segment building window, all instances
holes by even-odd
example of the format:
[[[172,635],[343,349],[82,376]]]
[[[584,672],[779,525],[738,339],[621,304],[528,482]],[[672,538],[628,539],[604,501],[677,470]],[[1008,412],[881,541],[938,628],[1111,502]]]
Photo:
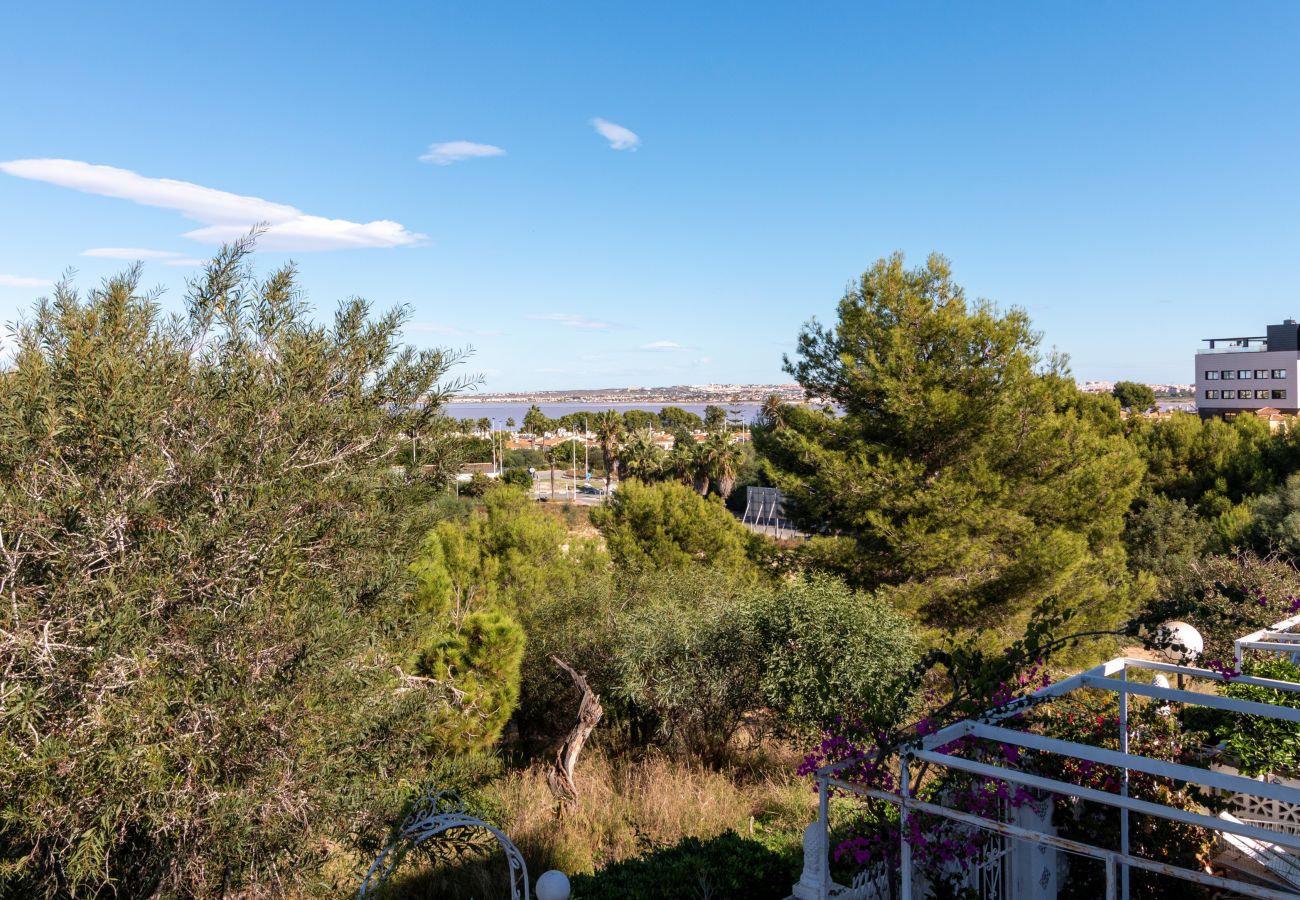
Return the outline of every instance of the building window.
[[[1252,376],[1252,370],[1238,370],[1237,375],[1239,379],[1250,379]]]
[[[1286,391],[1283,389],[1274,389],[1271,391],[1272,399],[1285,400],[1286,398]]]
[[[1221,398],[1227,400],[1236,399],[1237,392],[1234,390],[1223,390],[1221,393]]]
[[[1270,377],[1269,370],[1264,370],[1254,370],[1254,377],[1257,379],[1266,379]]]
[[[1286,378],[1286,374],[1287,374],[1285,369],[1272,369],[1272,377],[1277,379]]]
[[[1236,373],[1232,370],[1223,370],[1221,373],[1222,379],[1227,380],[1231,380],[1236,378]]]
[[[1260,399],[1265,400],[1270,399],[1270,390],[1257,390],[1253,393],[1255,394],[1255,399]]]
[[[1220,376],[1220,372],[1217,370],[1207,370],[1203,373],[1206,380],[1219,380]]]
[[[1205,390],[1205,399],[1214,400],[1219,398],[1219,391],[1215,390]]]

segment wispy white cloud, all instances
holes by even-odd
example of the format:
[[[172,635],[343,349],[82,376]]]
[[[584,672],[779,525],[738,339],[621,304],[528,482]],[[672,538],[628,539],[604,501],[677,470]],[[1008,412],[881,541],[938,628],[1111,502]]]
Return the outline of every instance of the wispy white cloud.
[[[625,127],[598,117],[592,119],[591,123],[597,132],[610,142],[610,147],[615,150],[636,150],[640,144],[640,139],[638,135]]]
[[[7,274],[0,274],[0,286],[11,287],[46,287],[52,284],[52,280],[38,278],[18,276]]]
[[[588,330],[610,330],[615,326],[611,323],[579,315],[561,313],[531,314],[527,318],[533,320],[554,322],[569,328]]]
[[[506,151],[502,148],[494,145],[459,140],[448,142],[431,144],[426,152],[419,157],[420,161],[444,166],[467,159],[494,157],[506,155]]]
[[[663,352],[684,352],[688,351],[692,348],[673,341],[665,340],[659,340],[640,345],[639,349],[644,351]]]
[[[258,223],[268,226],[258,245],[269,250],[299,251],[407,246],[423,242],[427,236],[411,232],[397,222],[382,220],[360,223],[305,214],[295,207],[250,196],[244,196],[173,179],[147,177],[129,170],[64,159],[29,159],[0,162],[0,171],[19,177],[39,181],[94,194],[128,200],[138,204],[174,210],[206,227],[186,232],[184,236],[197,241],[216,244],[238,238]]]
[[[184,254],[178,252],[141,248],[119,247],[104,247],[102,248],[93,248],[82,251],[80,255],[84,257],[101,258],[121,260],[163,260],[183,257]]]
[[[204,265],[205,260],[187,256],[181,252],[139,248],[107,247],[103,248],[93,248],[83,251],[80,255],[84,257],[134,261],[151,260],[159,262],[163,265],[177,267],[191,267]]]
[[[437,323],[411,323],[406,326],[406,331],[460,337],[472,337],[499,336],[503,332],[493,329],[468,329]]]

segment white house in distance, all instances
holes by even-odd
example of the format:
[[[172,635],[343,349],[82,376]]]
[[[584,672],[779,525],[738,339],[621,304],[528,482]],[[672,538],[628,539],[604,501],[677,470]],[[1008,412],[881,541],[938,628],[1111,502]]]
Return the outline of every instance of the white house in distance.
[[[1297,370],[1300,366],[1300,325],[1292,318],[1280,324],[1267,326],[1266,336],[1257,336],[1205,339],[1208,347],[1197,352],[1195,359],[1196,408],[1202,417],[1248,412],[1253,413],[1266,409],[1289,415],[1297,414]]]

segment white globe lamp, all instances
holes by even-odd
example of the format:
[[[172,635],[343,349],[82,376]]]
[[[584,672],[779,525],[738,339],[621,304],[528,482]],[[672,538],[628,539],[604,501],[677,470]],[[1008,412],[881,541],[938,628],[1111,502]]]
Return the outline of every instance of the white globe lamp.
[[[1204,639],[1197,629],[1189,623],[1181,621],[1171,621],[1163,624],[1157,629],[1157,639],[1163,646],[1158,653],[1169,661],[1181,665],[1187,665],[1196,661],[1201,655],[1204,649]]]
[[[535,893],[538,900],[569,900],[571,887],[569,880],[565,874],[557,870],[551,870],[542,874],[537,880]]]

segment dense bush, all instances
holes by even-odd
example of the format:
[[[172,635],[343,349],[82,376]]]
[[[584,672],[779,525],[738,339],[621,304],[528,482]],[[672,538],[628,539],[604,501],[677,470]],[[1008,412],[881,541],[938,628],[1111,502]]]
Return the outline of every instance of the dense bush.
[[[1078,691],[1043,705],[1031,715],[1037,730],[1053,738],[1114,750],[1119,750],[1119,712],[1117,696],[1109,692]],[[1131,818],[1132,853],[1152,860],[1198,871],[1208,863],[1216,841],[1212,831],[1156,816],[1134,814]],[[1199,765],[1200,735],[1184,729],[1177,716],[1163,714],[1159,703],[1143,702],[1129,705],[1130,752],[1150,758],[1188,765]],[[1054,821],[1060,835],[1097,846],[1118,849],[1119,809],[1093,801],[1072,802],[1058,797],[1054,807]],[[1112,793],[1119,792],[1121,770],[1055,754],[1025,754],[1021,766],[1062,781]],[[1129,773],[1129,795],[1179,809],[1199,811],[1215,802],[1211,795],[1194,784],[1137,772]],[[1099,867],[1073,857],[1061,894],[1062,900],[1085,900],[1104,894],[1104,871]],[[1152,873],[1133,871],[1133,897],[1154,898],[1186,896],[1187,882]]]
[[[1170,499],[1162,495],[1155,495],[1148,501],[1135,506],[1126,519],[1124,538],[1130,568],[1136,572],[1149,572],[1164,587],[1184,575],[1187,570],[1204,552],[1211,539],[1212,531],[1210,523],[1200,516],[1182,499]]]
[[[750,572],[756,574],[755,561],[762,554],[762,540],[739,523],[717,499],[704,497],[686,485],[673,482],[650,484],[629,480],[621,484],[610,505],[593,511],[592,521],[602,532],[615,563],[621,567],[640,569],[680,569],[700,564],[726,569],[736,573]]]
[[[830,727],[839,716],[887,725],[895,723],[908,709],[912,700],[905,677],[920,658],[919,643],[908,620],[883,601],[855,592],[837,579],[822,576],[794,583],[759,597],[752,603],[757,620],[758,651],[763,655],[762,689],[765,700],[785,728],[810,737]]]
[[[718,761],[742,725],[775,726],[786,734],[815,735],[841,716],[892,724],[909,710],[913,697],[907,676],[919,657],[919,644],[908,621],[882,602],[850,590],[840,580],[825,576],[773,586],[754,586],[716,569],[698,568],[679,572],[647,574],[625,586],[622,612],[617,616],[613,652],[612,695],[636,708],[652,713],[666,742],[709,760]]]
[[[729,832],[709,840],[687,838],[677,844],[634,859],[612,864],[593,875],[578,875],[572,881],[574,900],[698,900],[701,896],[714,900],[780,900],[788,896],[791,886],[798,878],[800,859],[792,854],[783,855],[756,841]]]
[[[534,476],[525,468],[516,467],[506,469],[501,478],[502,483],[530,489],[534,483]]]
[[[1208,555],[1192,562],[1181,575],[1173,580],[1166,597],[1151,605],[1148,617],[1155,622],[1179,619],[1191,622],[1204,637],[1204,659],[1225,661],[1233,659],[1233,641],[1243,635],[1280,621],[1300,611],[1300,573],[1291,562],[1275,557],[1260,557],[1248,551],[1233,555]]]
[[[312,324],[289,267],[260,281],[247,269],[248,242],[224,250],[192,287],[183,316],[168,319],[139,287],[136,269],[82,298],[64,284],[19,328],[14,366],[0,373],[0,584],[5,594],[0,632],[4,705],[0,728],[0,851],[10,896],[188,896],[318,890],[327,853],[382,834],[434,762],[421,693],[405,690],[396,672],[430,622],[401,594],[432,491],[392,465],[435,414],[450,356],[399,348],[400,312],[372,319],[363,301],[343,303],[329,328]]]
[[[722,759],[726,746],[747,714],[762,706],[762,681],[765,651],[752,610],[747,604],[748,592],[745,585],[721,570],[697,569],[670,573],[668,577],[646,579],[620,619],[615,656],[616,695],[656,714],[663,739],[713,763]]]
[[[1241,770],[1245,775],[1281,774],[1293,777],[1300,773],[1300,723],[1288,722],[1258,716],[1234,714],[1227,734],[1226,748],[1239,761]],[[1219,693],[1232,698],[1292,708],[1300,707],[1300,693],[1230,682],[1220,686]],[[1285,659],[1276,658],[1248,661],[1242,668],[1245,674],[1262,678],[1300,683],[1300,667]]]
[[[1281,486],[1255,500],[1250,507],[1252,515],[1249,534],[1255,549],[1263,553],[1278,552],[1293,560],[1300,559],[1300,472],[1289,476]]]

